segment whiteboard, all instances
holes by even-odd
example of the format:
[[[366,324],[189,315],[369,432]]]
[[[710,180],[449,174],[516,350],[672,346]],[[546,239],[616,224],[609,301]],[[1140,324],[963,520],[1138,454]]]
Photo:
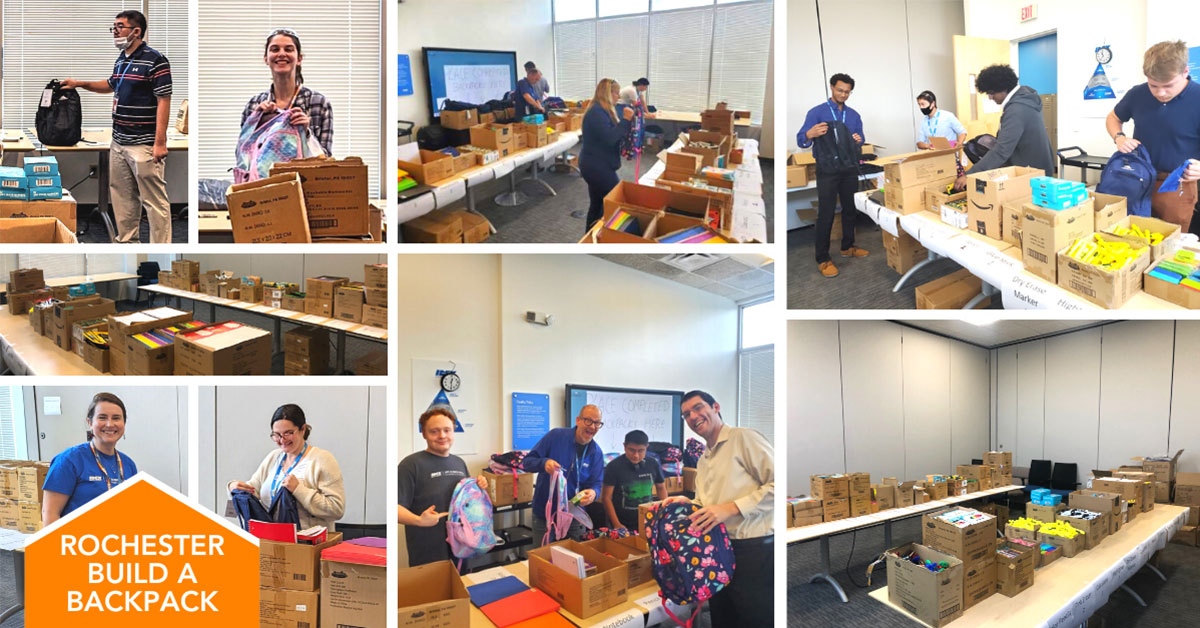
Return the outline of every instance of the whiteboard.
[[[437,104],[439,111],[445,98],[468,103],[484,103],[501,97],[511,89],[511,68],[507,65],[445,65],[443,71],[447,96],[438,99]]]
[[[597,405],[602,413],[603,426],[594,439],[604,453],[622,453],[624,438],[628,432],[637,429],[646,432],[650,440],[672,443],[681,446],[682,419],[679,410],[683,391],[666,391],[611,388],[567,385],[568,425],[573,426],[580,409],[587,404]]]

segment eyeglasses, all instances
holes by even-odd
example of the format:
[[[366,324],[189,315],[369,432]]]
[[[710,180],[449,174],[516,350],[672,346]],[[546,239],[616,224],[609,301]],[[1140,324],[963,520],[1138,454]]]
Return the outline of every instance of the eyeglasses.
[[[852,92],[852,90],[842,89],[834,89],[833,91],[836,93],[841,94],[850,95]]]
[[[705,404],[698,404],[690,408],[683,409],[681,413],[682,418],[686,419],[690,416],[695,415],[699,415],[701,411],[705,408]]]
[[[133,26],[123,25],[119,25],[114,25],[107,30],[112,34],[117,34],[122,30],[135,28]]]
[[[294,30],[283,28],[279,28],[281,29],[276,29],[270,32],[268,36],[268,40],[272,38],[277,35],[286,35],[298,39],[298,35]]]
[[[271,437],[272,440],[277,443],[282,441],[283,439],[293,437],[297,432],[297,430],[293,429],[286,431],[282,433],[278,433],[272,432]]]
[[[584,424],[590,427],[593,427],[597,429],[601,428],[604,424],[603,421],[592,420],[587,418],[581,418],[580,421]]]

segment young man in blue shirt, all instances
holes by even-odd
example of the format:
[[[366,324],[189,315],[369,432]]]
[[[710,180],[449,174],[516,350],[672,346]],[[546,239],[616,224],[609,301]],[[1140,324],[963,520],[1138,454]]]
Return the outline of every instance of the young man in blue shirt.
[[[1145,54],[1143,68],[1147,81],[1130,89],[1107,117],[1106,127],[1120,152],[1130,153],[1140,145],[1145,146],[1158,175],[1151,201],[1153,216],[1178,225],[1187,233],[1197,208],[1197,182],[1200,178],[1200,86],[1188,75],[1188,49],[1183,41],[1155,43]],[[1157,190],[1166,175],[1187,162],[1179,192],[1158,194]],[[1135,121],[1134,138],[1127,137],[1121,128],[1130,118]]]
[[[604,475],[604,458],[600,446],[592,440],[603,425],[601,411],[597,406],[589,404],[582,407],[576,419],[576,426],[552,429],[527,453],[523,463],[524,470],[538,473],[533,500],[533,545],[539,548],[548,528],[545,509],[550,496],[550,481],[552,473],[557,470],[565,476],[568,499],[580,493],[579,507],[586,507],[596,499],[601,489]],[[577,540],[582,532],[582,527],[576,520],[572,522],[566,536]],[[550,541],[562,540],[552,531]]]
[[[813,154],[817,162],[818,217],[815,236],[816,259],[820,273],[828,279],[839,273],[831,260],[829,250],[836,203],[840,200],[842,209],[841,216],[843,231],[841,257],[866,257],[869,252],[855,246],[854,226],[857,211],[853,198],[858,189],[858,177],[857,150],[852,163],[843,163],[832,170],[822,164],[831,162],[825,154],[842,139],[837,135],[848,132],[855,149],[863,144],[863,128],[860,114],[844,104],[853,91],[855,83],[851,76],[838,72],[830,78],[832,96],[827,101],[809,110],[803,125],[797,136],[797,143],[802,148],[813,147]],[[835,142],[831,145],[827,140],[813,141],[832,133]]]
[[[527,62],[524,66],[526,70],[526,77],[517,82],[517,95],[515,108],[516,116],[520,118],[529,115],[540,113],[545,114],[543,103],[548,86],[541,73],[532,62]]]

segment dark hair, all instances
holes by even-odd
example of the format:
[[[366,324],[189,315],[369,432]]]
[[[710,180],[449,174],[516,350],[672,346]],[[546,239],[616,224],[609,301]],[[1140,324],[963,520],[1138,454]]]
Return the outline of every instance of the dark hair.
[[[121,410],[123,420],[127,421],[127,413],[126,408],[122,400],[114,394],[106,392],[101,392],[94,395],[88,408],[86,416],[89,421],[94,417],[96,408],[99,403],[110,403],[118,406]],[[92,440],[93,434],[89,428],[86,437],[88,441]]]
[[[843,82],[849,84],[852,90],[855,88],[855,80],[845,73],[835,73],[830,79],[830,86],[833,87],[839,82]]]
[[[296,48],[298,57],[303,57],[301,42],[296,32],[289,29],[274,29],[268,36],[264,48],[264,58],[268,53],[271,40],[276,36],[281,35],[287,36],[291,38]],[[300,66],[296,65],[296,82],[298,86],[303,83],[302,72]]]
[[[536,66],[534,62],[528,60],[523,66],[527,73],[531,71],[536,70]]]
[[[916,100],[924,100],[932,104],[936,105],[937,101],[934,93],[928,90],[926,90],[917,95]]]
[[[311,425],[307,424],[304,412],[300,406],[293,404],[284,404],[276,409],[271,419],[270,423],[273,429],[274,423],[283,420],[289,421],[298,428],[303,426],[303,438],[308,439],[312,429]]]
[[[624,439],[624,444],[629,445],[648,445],[649,441],[648,436],[646,433],[640,430],[634,430],[627,433]]]
[[[1009,65],[997,64],[986,67],[979,72],[975,84],[977,91],[981,93],[1008,93],[1018,85],[1018,76]]]
[[[439,405],[430,408],[423,413],[419,418],[419,430],[422,434],[426,423],[435,416],[443,416],[451,420],[452,423],[456,423],[456,418],[449,406]]]
[[[132,22],[131,26],[142,29],[139,38],[145,40],[147,32],[147,21],[145,17],[141,12],[134,10],[126,10],[116,14],[115,19],[125,19]]]
[[[717,403],[714,397],[710,394],[702,390],[697,389],[685,393],[681,400],[681,403],[695,397],[699,397],[707,404],[711,407],[715,407],[716,403]],[[723,419],[719,411],[717,415]]]
[[[635,86],[645,86],[649,87],[650,83],[647,78],[643,77],[634,81],[633,84]]]

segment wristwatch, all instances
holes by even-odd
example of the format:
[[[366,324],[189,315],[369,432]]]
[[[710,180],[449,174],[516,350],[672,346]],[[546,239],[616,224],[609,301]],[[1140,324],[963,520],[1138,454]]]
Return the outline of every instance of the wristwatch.
[[[1116,143],[1118,137],[1124,137],[1127,135],[1122,131],[1114,135],[1113,138],[1114,143]]]

